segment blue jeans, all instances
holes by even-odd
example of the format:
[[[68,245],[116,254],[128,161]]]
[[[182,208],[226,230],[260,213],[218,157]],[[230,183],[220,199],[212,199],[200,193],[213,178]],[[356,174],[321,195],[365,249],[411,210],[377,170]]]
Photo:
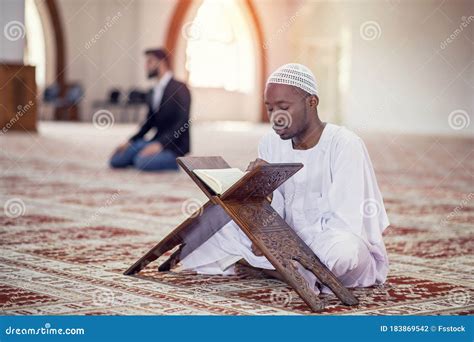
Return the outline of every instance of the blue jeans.
[[[173,151],[167,150],[162,150],[161,152],[147,156],[140,156],[139,153],[145,146],[153,142],[140,139],[134,142],[124,151],[115,153],[110,160],[110,166],[113,168],[125,168],[129,166],[133,166],[138,169],[145,171],[175,170],[177,170],[178,166],[176,162],[176,155]]]

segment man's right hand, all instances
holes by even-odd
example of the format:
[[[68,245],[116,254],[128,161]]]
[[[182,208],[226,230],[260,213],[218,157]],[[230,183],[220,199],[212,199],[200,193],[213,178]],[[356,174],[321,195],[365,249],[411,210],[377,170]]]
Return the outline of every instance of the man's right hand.
[[[262,159],[258,158],[251,162],[250,162],[246,170],[247,171],[251,171],[257,167],[261,165],[269,164],[268,163],[268,162]]]
[[[251,162],[250,162],[246,170],[247,171],[251,171],[259,166],[269,164],[268,162],[262,159],[258,158]],[[270,203],[272,202],[273,194],[273,193],[268,196],[267,195],[267,199]]]

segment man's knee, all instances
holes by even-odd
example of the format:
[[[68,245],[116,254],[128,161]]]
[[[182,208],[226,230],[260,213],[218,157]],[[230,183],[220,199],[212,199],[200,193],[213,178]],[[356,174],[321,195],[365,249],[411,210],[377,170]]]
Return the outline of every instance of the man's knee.
[[[134,158],[133,163],[134,167],[139,170],[144,171],[156,171],[165,170],[167,169],[166,165],[154,159],[155,156],[142,156],[138,155]]]
[[[153,170],[151,166],[150,159],[150,158],[138,155],[134,158],[133,163],[134,167],[140,170],[144,171],[148,171]]]
[[[125,160],[116,154],[117,155],[112,156],[112,157],[109,161],[109,166],[112,168],[124,168],[128,166],[129,166],[125,161]]]
[[[370,257],[370,253],[367,247],[359,237],[351,234],[341,236],[340,240],[335,243],[329,251],[329,254],[327,258],[327,262],[329,267],[336,276],[341,276],[358,268],[364,267],[367,263],[367,258]]]
[[[173,158],[163,158],[164,156],[162,155],[142,156],[138,154],[133,161],[134,166],[138,169],[144,171],[151,171],[178,170],[178,166],[176,162],[176,159],[173,155]],[[159,153],[162,154],[163,152]]]

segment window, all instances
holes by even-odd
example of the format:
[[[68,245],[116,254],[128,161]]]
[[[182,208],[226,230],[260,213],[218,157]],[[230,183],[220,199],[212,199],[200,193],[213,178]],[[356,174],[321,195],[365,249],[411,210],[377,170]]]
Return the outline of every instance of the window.
[[[188,82],[192,87],[215,88],[222,88],[228,91],[235,91],[248,93],[253,90],[255,78],[255,63],[250,29],[243,10],[236,0],[204,0],[200,6],[193,21],[183,27],[183,34],[187,40],[186,53],[186,69],[188,73]]]
[[[34,0],[25,0],[25,16],[26,38],[24,57],[24,64],[34,65],[36,68],[36,83],[40,88],[44,88],[45,84],[46,70],[46,63],[44,34],[40,16]]]

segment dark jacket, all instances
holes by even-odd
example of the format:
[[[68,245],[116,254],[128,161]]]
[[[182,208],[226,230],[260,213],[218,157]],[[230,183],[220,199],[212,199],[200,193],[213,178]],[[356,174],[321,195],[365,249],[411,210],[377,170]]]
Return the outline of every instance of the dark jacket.
[[[163,149],[174,151],[177,156],[183,156],[190,152],[190,121],[189,117],[191,100],[190,92],[185,84],[172,78],[167,85],[164,91],[159,107],[157,111],[153,110],[152,106],[151,95],[149,98],[148,105],[149,109],[148,114],[138,133],[129,140],[134,141],[143,138],[150,129],[155,128],[156,133],[152,140],[162,143]]]

